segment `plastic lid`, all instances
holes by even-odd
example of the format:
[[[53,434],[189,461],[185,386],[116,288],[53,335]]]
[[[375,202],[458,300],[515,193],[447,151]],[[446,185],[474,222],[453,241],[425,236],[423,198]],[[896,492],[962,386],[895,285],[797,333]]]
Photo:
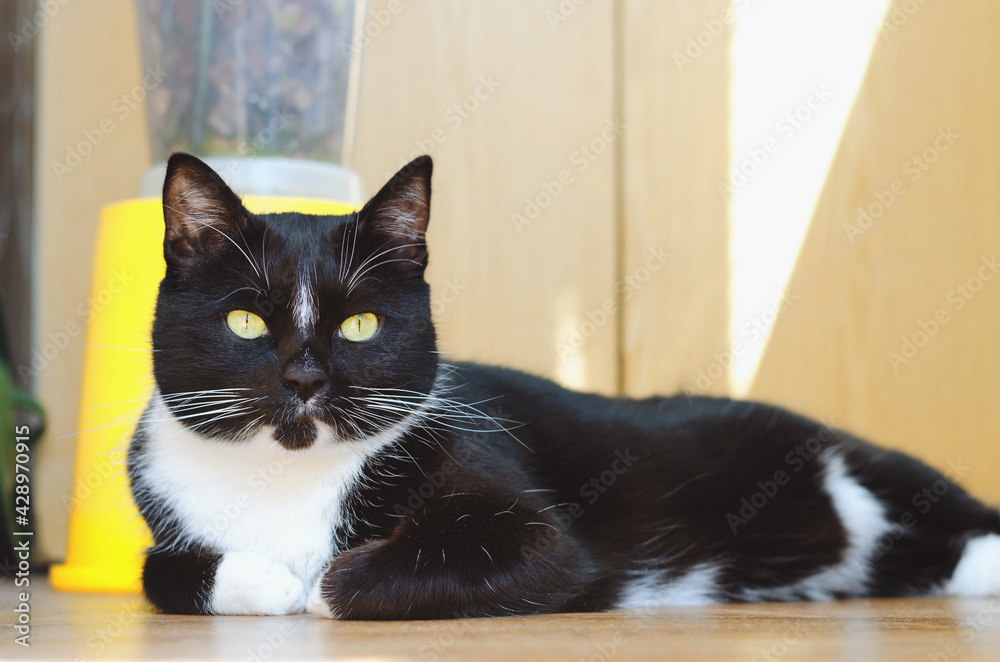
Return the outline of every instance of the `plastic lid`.
[[[349,169],[335,164],[310,160],[274,157],[211,157],[202,159],[220,175],[227,184],[239,195],[284,196],[332,200],[360,206],[364,202],[362,181],[357,173]],[[140,197],[161,197],[167,164],[162,162],[148,168],[140,177],[139,192]]]

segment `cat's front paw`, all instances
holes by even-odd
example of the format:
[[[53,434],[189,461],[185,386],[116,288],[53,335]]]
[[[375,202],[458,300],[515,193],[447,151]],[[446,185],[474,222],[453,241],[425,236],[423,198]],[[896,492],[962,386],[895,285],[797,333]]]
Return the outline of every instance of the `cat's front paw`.
[[[358,546],[341,553],[319,576],[309,594],[306,608],[309,613],[320,617],[338,619],[384,619],[392,617],[387,610],[377,608],[379,603],[373,600],[386,596],[370,594],[374,584],[373,579],[380,574],[374,570],[386,568],[385,553],[391,553],[387,540],[375,540]],[[394,596],[388,596],[389,601]]]
[[[273,562],[258,554],[251,552],[225,552],[216,570],[210,603],[212,613],[232,615],[282,615],[302,612],[306,602],[305,588],[302,581],[284,564]]]

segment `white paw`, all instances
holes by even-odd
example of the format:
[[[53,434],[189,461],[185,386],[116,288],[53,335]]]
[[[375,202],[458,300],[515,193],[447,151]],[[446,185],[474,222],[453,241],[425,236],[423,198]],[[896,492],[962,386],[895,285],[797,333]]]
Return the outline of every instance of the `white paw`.
[[[322,597],[321,590],[321,585],[324,574],[321,574],[309,594],[306,604],[306,610],[310,613],[317,616],[325,618],[335,618],[335,616],[327,604]]]
[[[305,588],[301,580],[291,572],[286,565],[273,562],[258,554],[251,552],[226,552],[217,568],[210,603],[212,612],[216,614],[239,615],[282,615],[302,612],[306,599]]]

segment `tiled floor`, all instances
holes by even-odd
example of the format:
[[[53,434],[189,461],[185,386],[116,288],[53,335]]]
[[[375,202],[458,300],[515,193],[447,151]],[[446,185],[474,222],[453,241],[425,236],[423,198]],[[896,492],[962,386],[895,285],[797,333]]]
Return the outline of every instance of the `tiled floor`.
[[[0,659],[96,660],[183,659],[293,660],[350,659],[370,662],[398,660],[563,660],[595,662],[662,659],[737,660],[760,662],[779,660],[904,660],[909,661],[1000,660],[1000,600],[889,600],[825,603],[734,605],[663,610],[647,613],[631,612],[456,621],[363,623],[327,621],[305,615],[289,617],[185,617],[154,614],[140,597],[53,592],[42,576],[32,580],[30,604],[30,649],[15,644],[17,591],[9,579],[0,585]]]

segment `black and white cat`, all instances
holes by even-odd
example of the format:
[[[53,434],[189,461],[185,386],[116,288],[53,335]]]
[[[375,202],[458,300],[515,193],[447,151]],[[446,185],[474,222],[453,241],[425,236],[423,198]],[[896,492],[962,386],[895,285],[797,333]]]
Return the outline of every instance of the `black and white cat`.
[[[541,378],[490,366],[439,362],[424,271],[429,257],[424,241],[430,206],[431,159],[422,156],[405,167],[358,213],[343,216],[253,215],[210,168],[191,155],[175,154],[169,162],[164,190],[166,276],[160,285],[153,335],[156,389],[132,441],[127,466],[134,497],[156,540],[145,559],[143,582],[148,599],[165,612],[213,614],[283,614],[303,611],[336,618],[401,619],[465,617],[770,600],[820,600],[860,596],[985,595],[1000,593],[1000,513],[976,501],[946,477],[919,462],[770,405],[709,398],[614,399],[569,391]]]

